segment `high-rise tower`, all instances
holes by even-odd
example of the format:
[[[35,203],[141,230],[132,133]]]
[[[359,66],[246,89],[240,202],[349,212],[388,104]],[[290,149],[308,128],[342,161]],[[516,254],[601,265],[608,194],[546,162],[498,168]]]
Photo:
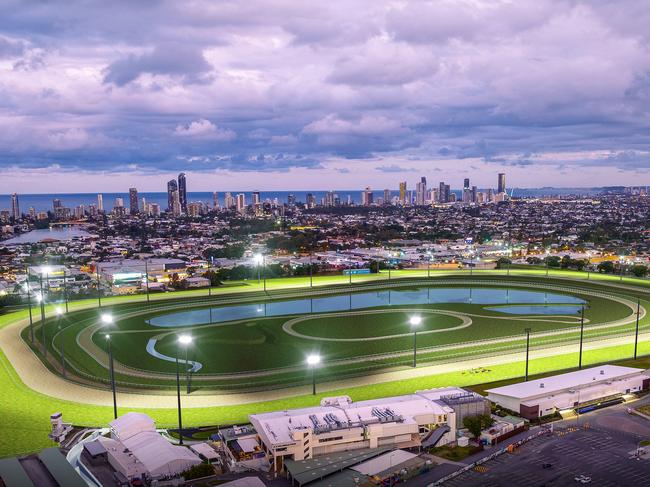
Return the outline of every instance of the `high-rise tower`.
[[[174,207],[174,192],[178,192],[178,185],[175,179],[171,179],[173,180],[168,181],[167,185],[168,205],[168,211],[172,211]]]
[[[181,209],[183,213],[187,213],[187,196],[186,177],[185,173],[180,173],[178,176],[178,187],[179,197]]]
[[[506,191],[506,177],[505,173],[499,173],[498,176],[498,186],[497,193],[505,193]]]
[[[11,214],[14,220],[14,221],[18,221],[20,219],[21,215],[20,211],[18,198],[17,193],[12,193],[11,198]]]
[[[138,193],[136,188],[130,188],[129,191],[130,215],[135,215],[139,213]]]

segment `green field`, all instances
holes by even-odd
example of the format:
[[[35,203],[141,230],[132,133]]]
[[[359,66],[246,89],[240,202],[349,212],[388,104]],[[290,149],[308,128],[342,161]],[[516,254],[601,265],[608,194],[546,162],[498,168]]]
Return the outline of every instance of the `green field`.
[[[52,398],[26,388],[1,352],[0,382],[3,392],[0,396],[0,411],[4,414],[0,426],[0,456],[30,451],[47,446],[48,418],[53,411],[62,411],[66,420],[79,425],[105,425],[112,417],[112,407],[84,405],[81,398],[67,401]],[[355,400],[412,392],[418,389],[451,385],[464,386],[522,377],[524,363],[516,362],[477,370],[467,370],[333,391],[315,396],[308,395],[261,403],[255,402],[236,406],[186,409],[183,417],[187,426],[236,423],[246,421],[247,415],[255,412],[313,405],[322,397],[347,393]],[[608,290],[614,294],[631,299],[641,296],[643,305],[648,308],[646,282],[629,279],[603,279],[592,275],[588,282],[585,274],[559,271],[544,279],[534,279],[535,272],[512,271],[508,281],[540,281],[575,287],[573,294],[579,295],[586,290]],[[300,332],[318,332],[320,337],[345,337],[362,338],[376,334],[393,334],[403,326],[399,309],[391,308],[377,325],[375,320],[363,321],[353,329],[349,324],[358,322],[343,316],[329,329],[329,320],[315,319],[304,322],[297,328]],[[222,344],[223,340],[243,340],[247,343],[259,336],[259,331],[238,332],[228,336],[214,335],[206,329],[200,333],[197,326],[191,334],[211,345],[204,351],[195,350],[196,359],[205,359],[206,370],[222,371],[224,366],[232,367],[233,360],[260,368],[271,359],[258,357],[261,353],[253,354],[254,362],[242,359],[231,344]],[[74,343],[69,341],[75,327],[83,327],[98,321],[98,311],[91,308],[96,302],[72,302],[65,326],[71,329],[55,338],[64,342],[66,351],[74,352]],[[160,330],[138,332],[147,316],[139,315],[131,321],[117,321],[121,330],[132,329],[137,339],[123,338],[124,343],[136,343],[128,354],[116,355],[117,360],[145,366],[149,358],[140,346],[145,343],[147,333],[160,333]],[[585,296],[590,305],[585,316],[594,324],[620,318],[624,310],[610,300]],[[577,363],[577,353],[567,353],[553,357],[531,360],[530,374],[542,373],[575,367]],[[586,351],[582,359],[585,365],[629,358],[633,352],[631,344]],[[103,299],[103,312],[109,309],[117,316],[130,312],[149,313],[142,296]],[[261,296],[258,283],[243,283],[237,286],[214,289],[209,304],[219,305],[218,299],[232,301],[234,296]],[[206,307],[206,290],[183,294],[151,295],[152,304],[172,304],[182,295],[183,306]],[[510,329],[496,329],[489,318],[485,318],[484,336],[505,336],[514,332],[520,333],[527,325],[553,328],[566,326],[549,323],[533,323],[523,318],[505,326]],[[272,360],[285,359],[287,364],[303,362],[306,348],[288,346]],[[175,422],[175,409],[144,409],[162,426],[173,426]],[[268,290],[294,289],[302,285],[310,285],[307,278],[268,281]],[[106,369],[82,353],[74,360],[96,377],[105,377]],[[424,321],[422,330],[456,325],[457,318],[435,315],[435,322]],[[427,341],[435,335],[434,346],[441,344],[443,340],[459,341],[465,338],[423,333],[417,343],[424,348],[432,344]],[[330,352],[341,356],[366,355],[370,349],[362,349],[356,343],[351,349],[338,345]],[[286,317],[275,317],[243,328],[253,330],[265,327],[276,334],[279,324],[271,325],[271,321],[284,322]],[[633,333],[634,324],[612,329],[592,332],[593,338],[618,333]],[[490,352],[521,351],[524,343],[523,338],[504,347],[493,346]],[[25,318],[26,311],[0,317],[0,328]],[[443,308],[469,313],[479,304],[450,303]],[[56,322],[50,319],[46,328],[49,347],[55,334]],[[172,370],[174,365],[156,360],[151,367],[164,372]],[[378,282],[376,276],[354,276],[355,284]],[[393,345],[396,350],[409,349],[413,339],[405,338]],[[505,273],[475,272],[472,277],[503,278]],[[452,279],[459,274],[446,272],[432,273],[432,281],[442,278]],[[172,354],[176,347],[170,343],[161,342],[159,352]],[[639,285],[636,289],[623,289],[601,285],[610,281],[614,284]],[[650,354],[650,342],[641,341],[639,345],[639,355]],[[165,380],[147,381],[157,387],[165,387],[170,384]],[[483,354],[485,347],[478,346],[469,348],[470,353]],[[287,381],[304,380],[304,373],[287,377]],[[564,338],[576,342],[578,334],[574,330]],[[333,282],[317,281],[316,287],[323,288]],[[479,340],[478,325],[469,336]],[[538,347],[554,339],[540,337]],[[397,280],[414,274],[392,275]],[[642,328],[648,325],[647,316],[641,323]],[[127,382],[133,378],[123,376],[119,379]],[[467,278],[470,273],[462,272],[462,278]],[[329,358],[324,347],[320,352]],[[221,358],[228,352],[231,359]],[[441,309],[444,305],[436,304],[435,309]],[[219,347],[219,354],[210,349]],[[393,366],[387,362],[379,367]],[[421,270],[418,277],[427,276]],[[429,359],[425,353],[421,360]],[[38,326],[35,334],[40,337]],[[404,319],[411,314],[403,313]]]

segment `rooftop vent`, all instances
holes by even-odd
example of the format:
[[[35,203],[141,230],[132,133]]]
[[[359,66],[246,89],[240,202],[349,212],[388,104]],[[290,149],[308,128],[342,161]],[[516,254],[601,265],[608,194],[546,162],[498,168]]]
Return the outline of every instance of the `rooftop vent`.
[[[544,388],[544,383],[540,383],[540,388]]]
[[[605,375],[604,370],[600,370],[600,375],[604,375],[604,373]]]

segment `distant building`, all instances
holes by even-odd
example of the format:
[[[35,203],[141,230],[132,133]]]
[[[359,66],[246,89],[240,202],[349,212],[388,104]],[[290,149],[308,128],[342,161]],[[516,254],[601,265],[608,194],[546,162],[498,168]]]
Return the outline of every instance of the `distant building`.
[[[506,191],[506,174],[504,173],[499,173],[498,176],[498,186],[497,193],[505,193]]]
[[[178,176],[178,188],[179,196],[180,208],[183,213],[187,214],[187,192],[186,177],[185,173],[180,173]]]
[[[173,210],[174,198],[174,192],[178,192],[178,186],[177,181],[173,179],[167,182],[168,209],[167,207],[168,211],[172,212]]]
[[[135,215],[139,213],[138,198],[138,193],[136,188],[130,188],[129,191],[130,215]]]
[[[407,182],[400,182],[399,185],[399,203],[402,205],[406,205],[407,201],[406,199],[407,197]]]
[[[464,181],[463,189],[469,189],[470,187],[470,180],[469,178],[465,178]]]
[[[316,205],[316,200],[313,194],[312,193],[308,193],[307,196],[307,207],[310,208],[314,208]]]
[[[104,211],[103,200],[103,196],[102,194],[98,194],[97,197],[97,209],[99,212],[103,212]]]
[[[246,209],[246,203],[245,194],[243,193],[238,193],[236,199],[236,211],[242,214],[245,213]]]
[[[11,215],[14,221],[16,221],[20,220],[21,216],[21,214],[19,206],[18,196],[16,193],[12,193],[11,198]]]
[[[213,205],[213,209],[215,209],[215,210],[219,208],[219,197],[218,192],[214,192],[212,193]]]
[[[388,189],[384,189],[383,194],[384,205],[386,205],[390,204],[390,190]]]
[[[427,190],[425,181],[421,181],[417,183],[416,188],[416,199],[415,204],[419,206],[421,206],[425,205],[426,195]]]
[[[365,206],[369,206],[373,204],[373,193],[370,187],[366,187],[364,191],[362,193],[362,204]]]

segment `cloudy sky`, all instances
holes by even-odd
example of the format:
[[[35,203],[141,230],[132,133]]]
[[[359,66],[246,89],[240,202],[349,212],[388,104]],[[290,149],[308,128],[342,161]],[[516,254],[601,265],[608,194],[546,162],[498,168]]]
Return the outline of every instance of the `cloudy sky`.
[[[0,0],[0,192],[121,191],[133,185],[144,191],[163,190],[168,176],[185,170],[191,190],[242,190],[396,188],[399,180],[414,182],[421,176],[460,187],[465,176],[481,187],[496,186],[496,172],[506,171],[510,184],[520,187],[650,184],[650,9],[645,1],[483,0],[388,1],[377,0],[279,1],[60,1]]]

